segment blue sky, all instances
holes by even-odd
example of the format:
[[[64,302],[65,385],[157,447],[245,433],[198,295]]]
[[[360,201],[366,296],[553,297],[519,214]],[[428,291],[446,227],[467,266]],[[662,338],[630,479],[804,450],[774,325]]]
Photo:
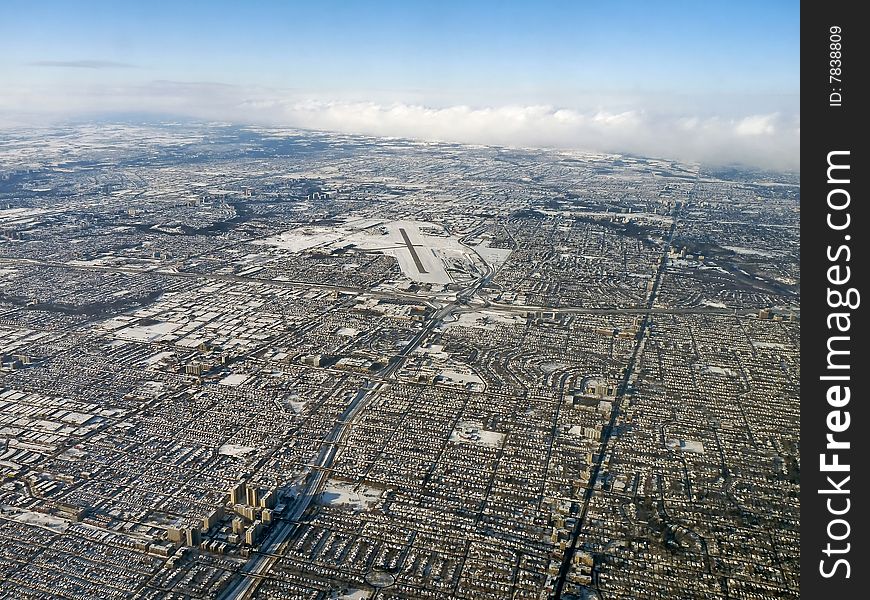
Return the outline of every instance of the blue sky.
[[[223,1],[199,2],[68,2],[3,0],[0,11],[0,112],[75,112],[127,110],[195,112],[197,98],[207,95],[203,117],[220,116],[214,96],[222,96],[228,117],[247,109],[293,103],[368,103],[444,109],[461,106],[477,110],[537,106],[578,111],[582,114],[641,112],[651,118],[741,119],[761,115],[796,120],[799,114],[799,2],[545,2],[475,1],[333,2]]]

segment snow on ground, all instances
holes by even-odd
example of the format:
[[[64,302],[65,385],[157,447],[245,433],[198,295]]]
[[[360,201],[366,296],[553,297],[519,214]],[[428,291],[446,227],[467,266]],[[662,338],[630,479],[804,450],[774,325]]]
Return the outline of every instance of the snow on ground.
[[[340,481],[330,480],[327,483],[320,497],[319,503],[334,506],[348,506],[358,511],[367,509],[376,504],[384,491],[358,484]]]
[[[67,264],[75,266],[105,266],[110,265],[115,262],[114,257],[97,257],[87,260],[73,260],[67,261],[66,265]]]
[[[448,284],[453,281],[446,269],[446,260],[458,260],[470,263],[468,256],[469,250],[463,247],[455,236],[447,236],[442,227],[431,223],[401,220],[383,223],[376,227],[369,225],[366,229],[358,231],[347,240],[361,249],[383,252],[396,258],[403,274],[411,280],[423,283]],[[408,247],[409,241],[420,263],[421,270]],[[402,230],[408,238],[406,243]],[[437,232],[445,235],[432,235]]]
[[[572,364],[558,361],[544,361],[539,364],[539,368],[543,371],[542,372],[548,375],[553,373],[561,369],[571,368]]]
[[[765,251],[760,249],[737,246],[732,246],[724,245],[723,248],[730,250],[739,255],[752,255],[770,258],[774,258],[780,255],[775,252]]]
[[[0,209],[0,221],[12,218],[17,218],[25,216],[31,216],[40,215],[48,212],[48,209],[20,207],[18,208],[8,208]]]
[[[441,383],[459,385],[463,387],[482,388],[484,385],[483,381],[477,374],[469,372],[461,372],[453,370],[443,370],[438,374],[442,379]]]
[[[248,374],[240,373],[234,373],[225,377],[218,382],[218,384],[232,387],[236,387],[240,385],[245,382],[249,378]]]
[[[390,239],[396,244],[391,252],[398,262],[403,274],[417,282],[447,284],[453,281],[447,272],[444,261],[436,250],[444,251],[450,248],[452,239],[433,236],[424,236],[419,228],[428,224],[411,221],[396,221],[386,224]],[[402,234],[403,230],[406,235],[422,267],[422,271],[418,266]],[[459,241],[453,241],[457,246]]]
[[[136,325],[114,331],[116,337],[130,341],[147,342],[152,342],[161,341],[167,338],[172,337],[171,333],[183,325],[179,323],[169,322],[160,322],[150,325]]]
[[[38,526],[60,532],[66,531],[69,527],[69,522],[65,519],[42,513],[30,511],[7,505],[0,505],[0,508],[6,518],[25,524]]]
[[[71,447],[57,457],[59,458],[57,459],[74,462],[88,456],[88,453],[79,447]]]
[[[462,270],[471,270],[474,260],[471,256],[472,251],[459,243],[459,238],[447,234],[441,226],[432,223],[406,220],[384,222],[372,219],[347,219],[343,224],[331,226],[308,226],[286,231],[252,243],[294,253],[316,248],[328,249],[343,247],[352,244],[362,250],[374,251],[395,257],[404,276],[416,282],[445,285],[452,283],[453,279],[447,270],[448,263]],[[486,242],[476,249],[495,264],[499,264],[505,260],[511,251],[489,248]],[[414,252],[408,246],[409,242]]]
[[[716,301],[708,300],[704,300],[702,304],[706,306],[717,308],[728,308],[726,304]]]
[[[771,342],[762,342],[753,340],[752,342],[755,347],[758,348],[784,349],[789,348],[786,344]]]
[[[520,321],[525,321],[522,317],[512,314],[496,311],[482,310],[473,312],[464,312],[459,314],[457,320],[446,323],[447,327],[458,326],[490,330],[495,329],[497,323],[511,324],[515,324]]]
[[[717,375],[734,376],[737,374],[731,369],[713,365],[708,365],[702,368],[702,372],[717,374]]]
[[[506,434],[483,429],[483,424],[479,422],[469,421],[461,421],[456,424],[455,429],[450,433],[449,441],[462,444],[462,443],[479,445],[497,448],[502,446]]]
[[[256,450],[256,448],[237,444],[224,444],[218,449],[218,453],[225,456],[242,457]]]
[[[357,336],[360,332],[359,330],[354,328],[348,327],[343,327],[337,330],[336,334],[340,336],[353,337]]]
[[[583,217],[601,217],[609,219],[614,218],[627,221],[637,221],[658,222],[666,224],[671,224],[671,216],[667,215],[660,215],[655,213],[643,212],[622,213],[595,211],[583,211]],[[558,211],[542,211],[546,213],[554,214]]]
[[[493,248],[489,247],[490,240],[485,240],[480,244],[475,247],[475,251],[488,263],[497,266],[501,265],[507,260],[512,251],[511,249]]]
[[[687,440],[669,439],[666,443],[667,447],[672,450],[678,450],[684,452],[699,454],[704,454],[704,447],[702,442],[697,440]]]
[[[297,229],[286,231],[270,237],[252,242],[255,245],[261,245],[270,246],[292,252],[298,252],[324,245],[328,245],[345,237],[346,231],[324,226],[305,226]]]
[[[288,407],[293,413],[297,414],[301,412],[307,404],[307,400],[303,398],[297,393],[293,392],[280,398],[273,399],[273,401],[278,408],[286,412]],[[288,377],[283,371],[274,371],[267,373],[261,371],[259,375],[266,375],[279,379]]]
[[[174,353],[170,351],[162,351],[153,355],[146,359],[143,360],[138,363],[147,366],[151,366],[161,361],[166,358],[174,356]]]
[[[59,418],[61,421],[78,425],[83,425],[90,421],[95,415],[88,413],[75,412],[71,411]]]
[[[340,595],[335,596],[335,600],[363,600],[371,596],[371,591],[367,590],[363,590],[355,588],[350,588],[339,594]]]
[[[163,382],[155,381],[145,381],[130,393],[136,396],[143,398],[155,398],[161,394],[165,386]]]

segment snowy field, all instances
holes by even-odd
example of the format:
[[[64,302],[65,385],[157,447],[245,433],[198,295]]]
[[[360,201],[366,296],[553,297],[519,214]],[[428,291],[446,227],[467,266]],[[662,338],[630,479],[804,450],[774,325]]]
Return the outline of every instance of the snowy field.
[[[713,365],[707,365],[701,367],[701,371],[705,373],[710,373],[718,375],[722,375],[732,377],[736,376],[736,373],[731,369]]]
[[[394,221],[386,225],[390,241],[394,246],[391,254],[396,257],[403,274],[413,280],[417,282],[447,284],[453,281],[447,272],[444,260],[452,253],[466,254],[466,250],[461,246],[455,238],[447,237],[427,236],[420,232],[420,227],[431,227],[431,224],[421,223],[413,221]],[[418,267],[408,246],[404,239],[402,231],[406,234],[422,266],[422,270]]]
[[[144,381],[132,391],[131,394],[137,397],[145,399],[150,398],[156,398],[163,392],[165,385],[163,382],[155,381]]]
[[[223,444],[218,450],[218,454],[227,456],[238,457],[242,457],[256,450],[256,448],[237,444]]]
[[[164,340],[168,338],[175,338],[171,335],[173,331],[183,326],[179,323],[169,322],[160,322],[149,325],[136,325],[114,330],[114,335],[119,338],[130,341],[145,342],[155,342]],[[111,328],[107,323],[107,328]]]
[[[161,351],[149,357],[138,362],[138,364],[142,366],[149,367],[155,365],[163,360],[174,356],[174,353],[170,351]]]
[[[486,240],[474,247],[475,251],[488,263],[497,266],[499,266],[505,262],[512,252],[510,249],[492,248],[489,247],[490,241]]]
[[[737,246],[723,245],[722,247],[728,250],[730,250],[739,255],[751,255],[769,258],[775,258],[781,255],[781,253],[767,251],[756,248],[752,248]]]
[[[583,426],[579,425],[573,425],[565,432],[569,435],[580,437],[583,437]]]
[[[347,233],[343,230],[337,230],[333,227],[309,226],[283,232],[274,236],[265,239],[251,242],[255,245],[262,245],[269,246],[295,253],[314,248],[331,244],[342,239]]]
[[[525,319],[517,315],[509,313],[496,311],[481,310],[479,311],[459,313],[455,320],[446,323],[446,327],[460,326],[464,328],[470,328],[490,330],[496,329],[496,323],[502,323],[508,325],[512,325]]]
[[[441,383],[451,385],[455,385],[466,388],[481,390],[485,387],[482,379],[474,373],[470,372],[464,372],[453,370],[443,370],[438,374],[441,379]]]
[[[704,447],[702,442],[697,440],[689,440],[669,439],[666,443],[667,447],[672,450],[678,450],[684,452],[699,454],[704,454]]]
[[[363,485],[340,481],[330,480],[326,485],[319,502],[322,504],[333,506],[346,506],[358,511],[368,509],[377,503],[380,499],[383,492],[380,490],[368,487]]]
[[[69,521],[64,519],[43,513],[26,510],[11,506],[5,505],[0,505],[5,517],[17,522],[52,530],[56,532],[61,532],[66,531],[69,527]]]
[[[371,591],[358,589],[354,588],[350,588],[335,596],[336,600],[363,600],[371,596]]]
[[[774,349],[778,349],[783,350],[789,348],[786,344],[771,342],[762,342],[753,340],[752,343],[756,348]]]
[[[705,306],[707,306],[715,308],[728,308],[726,304],[716,301],[706,299],[701,303]]]
[[[461,421],[456,424],[455,429],[450,433],[449,441],[461,444],[472,444],[496,448],[500,447],[504,444],[505,434],[493,431],[483,429],[483,424],[479,422],[469,421]]]
[[[248,374],[240,373],[234,373],[225,377],[218,382],[220,386],[221,385],[233,387],[237,387],[243,383],[249,378]]]
[[[314,249],[330,250],[352,245],[362,250],[378,252],[395,257],[404,276],[417,283],[444,284],[452,283],[454,279],[448,271],[448,266],[460,271],[473,271],[476,263],[480,268],[480,261],[469,248],[463,246],[457,237],[448,235],[441,226],[432,223],[406,220],[384,222],[370,219],[349,219],[343,225],[327,226],[308,226],[286,231],[264,239],[255,241],[255,245],[266,246],[282,251],[296,253]],[[510,255],[510,250],[489,248],[486,241],[475,248],[491,264],[500,264]]]

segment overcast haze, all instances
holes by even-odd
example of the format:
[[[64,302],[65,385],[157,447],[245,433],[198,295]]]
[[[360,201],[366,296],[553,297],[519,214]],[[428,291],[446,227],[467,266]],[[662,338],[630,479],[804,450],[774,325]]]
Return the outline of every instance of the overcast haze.
[[[425,139],[524,146],[548,146],[633,153],[721,163],[744,162],[764,167],[799,168],[799,2],[682,2],[483,2],[319,3],[218,1],[174,6],[170,3],[48,2],[4,2],[0,24],[0,125],[44,124],[72,117],[109,117],[122,112],[299,127]]]

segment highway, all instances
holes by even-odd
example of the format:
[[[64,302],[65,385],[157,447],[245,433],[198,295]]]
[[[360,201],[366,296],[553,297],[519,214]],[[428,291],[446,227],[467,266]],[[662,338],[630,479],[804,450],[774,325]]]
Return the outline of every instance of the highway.
[[[326,283],[317,283],[288,280],[262,279],[230,274],[204,273],[170,270],[163,267],[144,269],[98,265],[86,265],[17,257],[4,257],[3,260],[12,263],[44,266],[74,270],[118,273],[130,275],[153,274],[170,277],[257,284],[310,290],[317,289],[352,294],[361,294],[379,298],[401,298],[429,304],[438,301],[438,295],[432,294],[428,295],[397,290],[376,290]],[[757,312],[756,308],[737,309],[705,306],[671,307],[559,307],[528,305],[504,304],[483,299],[483,307],[474,307],[474,311],[483,308],[490,310],[515,313],[534,312],[547,312],[557,314],[707,314],[749,314]],[[487,283],[492,279],[495,270],[491,265],[487,265],[487,272],[483,277],[478,279],[460,294],[464,294],[463,300],[469,300],[483,284]],[[795,313],[799,312],[799,308],[795,306]],[[469,312],[468,308],[461,312]]]
[[[324,439],[317,456],[310,466],[304,487],[294,501],[290,512],[271,529],[259,548],[218,597],[218,600],[246,600],[252,597],[264,576],[280,558],[303,516],[315,498],[321,493],[338,450],[342,445],[355,420],[367,404],[401,367],[407,357],[416,350],[440,323],[472,298],[494,276],[495,270],[491,265],[487,265],[485,274],[457,293],[456,300],[437,309],[428,318],[421,329],[402,349],[378,375],[380,382],[366,381],[337,420],[335,426]]]
[[[148,274],[179,278],[200,279],[211,281],[221,281],[304,289],[308,290],[316,289],[354,294],[366,294],[374,297],[389,298],[393,299],[397,297],[418,301],[423,301],[430,297],[398,290],[381,291],[321,282],[297,281],[286,279],[261,279],[233,274],[211,273],[200,273],[188,271],[180,271],[161,265],[155,267],[143,268],[88,264],[74,264],[56,261],[16,257],[3,257],[4,261],[11,263],[59,268],[63,269],[83,271],[119,273],[133,276],[137,275]]]
[[[309,467],[309,471],[304,488],[295,499],[290,513],[273,527],[259,549],[240,571],[234,581],[217,597],[221,600],[250,598],[258,586],[260,579],[277,561],[288,541],[296,529],[299,521],[321,491],[339,447],[343,442],[352,423],[368,399],[384,384],[378,383],[371,386],[367,380],[337,420],[335,426],[324,439],[317,457]]]
[[[561,598],[564,587],[573,565],[573,558],[577,550],[582,531],[586,521],[592,497],[595,491],[595,487],[607,454],[624,398],[629,387],[634,370],[643,354],[646,341],[646,334],[651,322],[650,316],[653,312],[656,298],[666,271],[670,252],[681,212],[674,213],[666,244],[663,246],[662,257],[650,292],[646,304],[646,309],[636,337],[636,342],[626,367],[615,398],[607,426],[602,431],[602,437],[597,454],[599,458],[594,464],[585,490],[581,509],[570,536],[570,542],[566,548],[553,591],[550,597],[555,600]]]

